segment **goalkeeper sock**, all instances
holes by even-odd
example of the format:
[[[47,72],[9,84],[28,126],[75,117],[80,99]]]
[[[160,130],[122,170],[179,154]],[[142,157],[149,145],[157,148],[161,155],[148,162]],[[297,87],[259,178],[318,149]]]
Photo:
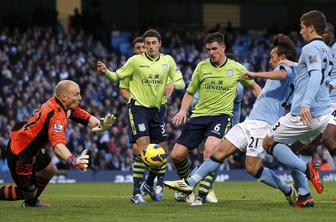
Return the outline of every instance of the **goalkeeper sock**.
[[[34,199],[38,199],[38,198],[48,184],[50,180],[51,179],[47,179],[40,176],[37,176],[36,179],[36,184],[37,192]]]
[[[0,200],[11,201],[19,200],[23,200],[24,198],[19,189],[16,185],[5,185],[0,188]]]
[[[140,188],[142,182],[144,178],[145,174],[146,167],[140,156],[141,155],[134,155],[133,160],[132,166],[133,168],[133,196],[141,193]]]
[[[206,196],[211,188],[212,182],[215,177],[216,177],[216,173],[214,172],[211,173],[203,179],[200,181],[199,188],[199,196],[203,197],[207,197]]]
[[[174,162],[175,167],[178,175],[181,179],[185,179],[189,177],[190,173],[190,171],[189,173],[191,163],[190,162],[188,158],[185,159],[179,163],[176,163]]]

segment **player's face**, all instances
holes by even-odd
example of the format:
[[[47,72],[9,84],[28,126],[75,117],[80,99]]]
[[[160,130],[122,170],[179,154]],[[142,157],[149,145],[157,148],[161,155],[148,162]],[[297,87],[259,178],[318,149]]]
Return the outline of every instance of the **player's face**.
[[[304,22],[301,22],[300,27],[300,33],[303,39],[303,40],[307,42],[311,40],[312,36],[311,38],[312,32],[312,26],[307,26],[302,23]]]
[[[322,35],[323,38],[326,43],[329,44],[332,40],[333,36],[332,38],[332,33],[327,29],[325,29],[323,34]]]
[[[67,92],[65,93],[64,98],[64,105],[66,109],[74,109],[79,105],[81,100],[80,89],[78,85],[77,84],[73,84],[72,86],[71,84]]]
[[[207,43],[206,45],[206,49],[209,57],[212,63],[216,64],[217,65],[221,65],[222,62],[224,62],[225,54],[225,45],[222,45],[217,42],[213,42],[211,43]]]
[[[145,43],[145,50],[149,56],[153,58],[158,56],[159,54],[159,50],[161,46],[161,42],[155,37],[147,37],[144,39]]]
[[[137,55],[145,52],[145,47],[144,42],[138,42],[136,43],[135,44],[133,50],[134,54],[135,54]]]
[[[273,48],[271,51],[270,55],[270,59],[269,64],[273,67],[271,68],[275,68],[278,63],[280,60],[280,58],[278,54],[277,53],[277,48]]]

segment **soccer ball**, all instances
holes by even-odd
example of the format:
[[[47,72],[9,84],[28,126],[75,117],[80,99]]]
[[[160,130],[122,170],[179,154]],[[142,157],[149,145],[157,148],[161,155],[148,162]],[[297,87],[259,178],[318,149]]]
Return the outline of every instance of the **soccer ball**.
[[[159,167],[165,163],[166,162],[167,154],[163,148],[160,145],[156,144],[149,144],[143,151],[141,155],[141,157],[143,161],[147,166],[152,167]]]

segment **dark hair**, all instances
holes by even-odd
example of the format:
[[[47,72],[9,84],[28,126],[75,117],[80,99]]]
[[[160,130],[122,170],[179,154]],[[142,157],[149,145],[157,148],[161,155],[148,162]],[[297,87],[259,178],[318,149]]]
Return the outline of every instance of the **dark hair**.
[[[302,15],[300,22],[301,22],[306,26],[313,26],[317,34],[318,33],[320,35],[324,33],[324,31],[326,23],[326,19],[325,15],[321,12],[316,10],[313,10]]]
[[[139,36],[135,38],[132,43],[132,47],[134,48],[136,43],[143,43],[144,41],[143,37],[141,36]]]
[[[224,39],[224,35],[222,33],[218,32],[213,32],[215,33],[211,33],[207,35],[204,41],[205,44],[216,42],[217,42],[222,45],[226,44],[225,43]]]
[[[330,23],[327,22],[325,27],[325,31],[326,30],[332,34],[334,37],[335,33],[334,26]]]
[[[289,36],[283,34],[279,34],[275,36],[274,36],[272,44],[274,46],[272,47],[277,49],[277,54],[280,55],[285,55],[287,59],[292,61],[296,61],[297,57],[297,53],[295,45]]]
[[[161,36],[159,32],[157,30],[153,29],[148,29],[143,35],[143,39],[145,39],[147,37],[156,37],[161,43]]]

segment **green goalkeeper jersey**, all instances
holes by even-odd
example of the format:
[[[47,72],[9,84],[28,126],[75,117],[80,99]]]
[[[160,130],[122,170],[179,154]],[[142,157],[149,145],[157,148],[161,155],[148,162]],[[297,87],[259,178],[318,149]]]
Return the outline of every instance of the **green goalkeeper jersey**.
[[[157,108],[159,109],[165,97],[165,88],[170,78],[173,81],[175,89],[183,89],[185,86],[182,75],[175,62],[171,56],[162,54],[156,59],[154,60],[145,53],[141,54],[135,55],[128,59],[128,61],[119,69],[115,72],[107,71],[105,74],[110,80],[115,82],[129,77],[129,89],[131,97],[136,100],[135,104],[149,108]]]
[[[193,108],[191,117],[210,116],[214,116],[222,114],[226,114],[232,117],[233,115],[233,106],[237,85],[240,80],[240,76],[245,72],[245,67],[239,63],[233,60],[227,59],[223,66],[217,67],[212,64],[209,59],[203,60],[197,66],[193,74],[192,79],[187,89],[187,93],[194,95],[194,93],[199,92],[199,99],[195,107]],[[251,86],[254,81],[252,80],[245,80],[241,83],[246,86]]]

